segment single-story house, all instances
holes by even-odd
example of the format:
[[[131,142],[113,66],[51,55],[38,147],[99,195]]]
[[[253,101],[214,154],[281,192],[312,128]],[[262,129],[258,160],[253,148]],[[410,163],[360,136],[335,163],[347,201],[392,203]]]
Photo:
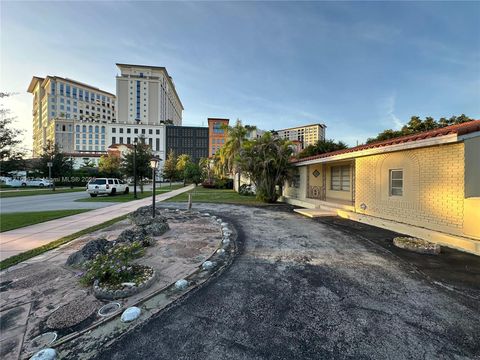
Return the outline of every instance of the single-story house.
[[[306,208],[295,211],[311,217],[332,214],[417,237],[480,255],[480,119],[438,129],[300,159],[293,160],[297,172],[293,180],[286,184],[283,190],[283,201]]]

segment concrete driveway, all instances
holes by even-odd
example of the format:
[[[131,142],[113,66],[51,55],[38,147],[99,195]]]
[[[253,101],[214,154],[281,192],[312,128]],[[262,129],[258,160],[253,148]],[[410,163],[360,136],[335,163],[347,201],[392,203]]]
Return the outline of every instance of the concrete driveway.
[[[290,211],[221,205],[195,206],[215,212],[235,224],[239,232],[239,255],[230,268],[213,280],[157,316],[122,337],[98,354],[97,359],[369,359],[472,359],[480,356],[480,301],[469,293],[438,285],[418,271],[415,266],[376,243],[368,240],[368,236],[386,240],[395,234],[379,229],[348,231],[337,225],[304,218]],[[476,270],[476,258],[466,256]]]

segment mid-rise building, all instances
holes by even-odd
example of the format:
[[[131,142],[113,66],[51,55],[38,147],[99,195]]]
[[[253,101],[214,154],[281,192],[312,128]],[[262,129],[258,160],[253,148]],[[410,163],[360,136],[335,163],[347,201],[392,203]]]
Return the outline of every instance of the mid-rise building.
[[[205,127],[175,126],[170,125],[166,127],[166,151],[167,155],[172,149],[176,155],[185,154],[189,155],[192,161],[197,162],[202,158],[207,158],[209,154],[209,128]]]
[[[120,123],[127,124],[162,125],[168,123],[178,126],[182,124],[182,112],[184,108],[176,91],[172,78],[168,73],[165,67],[149,66],[117,63],[120,73],[116,78],[116,89],[118,100],[118,118]]]
[[[209,149],[208,156],[210,157],[214,156],[219,149],[224,145],[227,138],[227,131],[223,128],[229,124],[229,119],[213,118],[208,118],[209,139],[209,143],[208,148]]]
[[[56,143],[64,153],[81,152],[104,152],[108,146],[107,142],[108,124],[116,122],[116,99],[115,95],[92,86],[73,80],[56,76],[48,76],[44,78],[33,77],[27,91],[33,94],[33,157],[41,155],[48,142]]]
[[[309,145],[313,145],[320,140],[325,140],[325,135],[326,125],[322,124],[313,124],[291,128],[276,130],[278,136],[281,138],[287,139],[292,141],[296,140],[302,142],[302,149]]]

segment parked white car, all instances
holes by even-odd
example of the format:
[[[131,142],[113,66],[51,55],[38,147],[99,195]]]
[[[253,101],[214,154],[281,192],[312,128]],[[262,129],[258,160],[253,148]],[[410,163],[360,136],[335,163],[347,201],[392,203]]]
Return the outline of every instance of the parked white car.
[[[119,193],[128,194],[129,190],[128,184],[124,181],[116,178],[93,178],[87,183],[87,187],[86,191],[90,194],[91,197],[95,197],[98,195],[106,194],[107,195],[114,195]]]
[[[52,186],[53,184],[53,182],[47,179],[35,178],[37,179],[30,179],[26,181],[26,186],[34,186],[43,187]]]
[[[4,184],[9,186],[16,187],[24,187],[28,186],[41,187],[45,187],[52,186],[52,182],[50,180],[46,179],[37,178],[35,179],[7,179]]]

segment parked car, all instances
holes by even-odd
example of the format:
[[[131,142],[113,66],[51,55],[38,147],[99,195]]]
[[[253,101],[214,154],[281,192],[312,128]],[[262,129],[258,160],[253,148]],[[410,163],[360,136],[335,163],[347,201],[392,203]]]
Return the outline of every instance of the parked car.
[[[4,184],[9,186],[16,187],[24,187],[28,186],[39,187],[43,187],[52,186],[52,181],[51,181],[47,179],[36,178],[34,179],[7,179]]]
[[[128,184],[124,181],[120,179],[116,178],[93,178],[87,183],[87,187],[86,191],[93,197],[104,194],[112,196],[119,193],[128,194],[129,190]]]
[[[53,182],[47,179],[35,178],[37,179],[30,179],[26,181],[26,185],[21,185],[24,186],[34,186],[43,187],[52,186],[53,184]]]

